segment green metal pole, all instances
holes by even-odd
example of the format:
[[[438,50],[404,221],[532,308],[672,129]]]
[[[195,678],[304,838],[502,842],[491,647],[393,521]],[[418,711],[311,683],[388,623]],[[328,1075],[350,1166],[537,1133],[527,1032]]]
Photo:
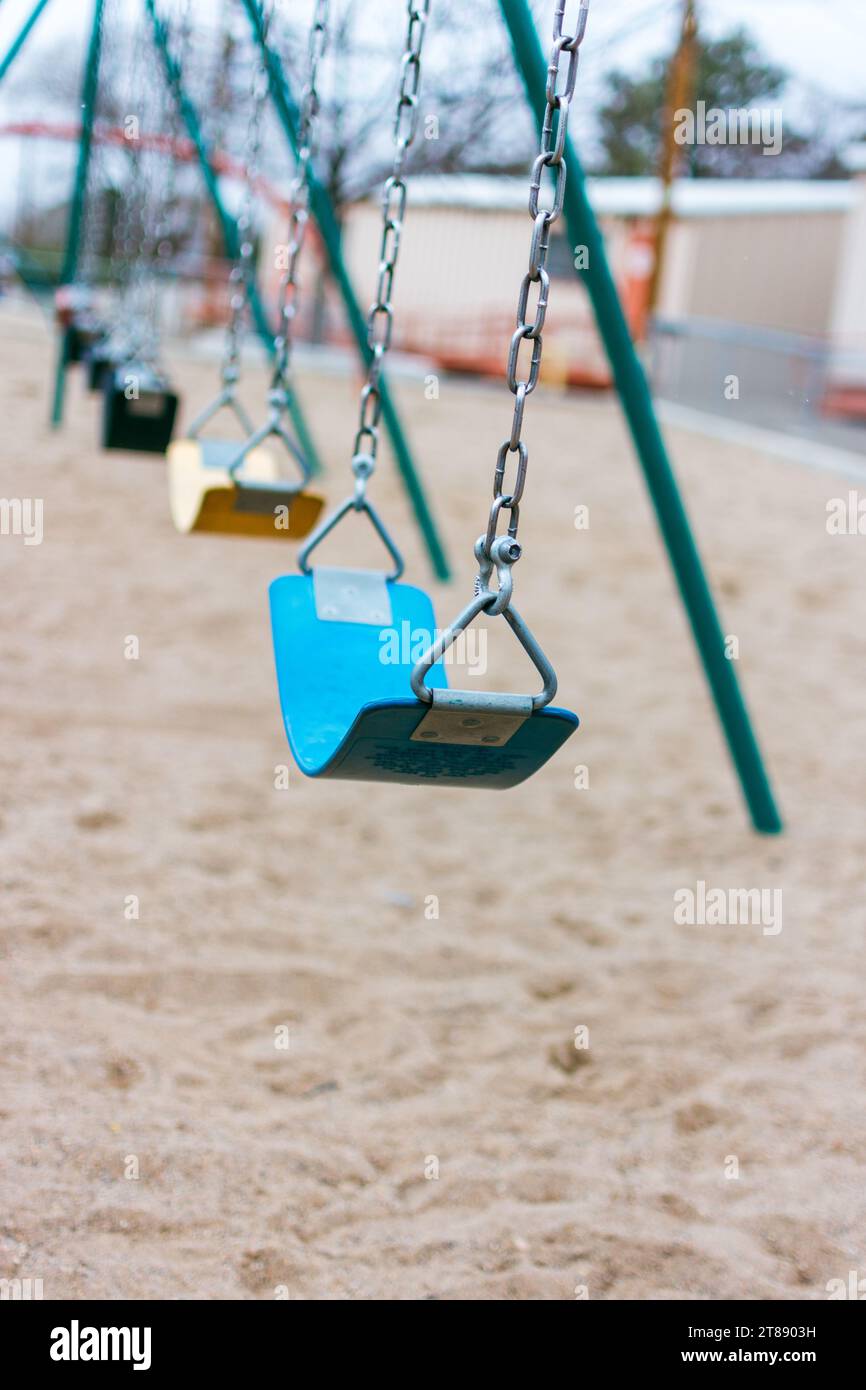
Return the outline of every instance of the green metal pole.
[[[79,251],[84,214],[89,165],[92,147],[93,126],[97,93],[104,0],[95,0],[90,38],[83,79],[81,97],[81,132],[75,180],[69,216],[65,253],[60,280],[61,285],[74,282],[78,267]],[[57,428],[62,421],[69,334],[68,328],[62,332],[58,346],[51,420],[52,427]]]
[[[104,0],[95,0],[92,30],[84,77],[81,101],[82,114],[78,164],[69,219],[66,250],[61,276],[61,283],[70,283],[77,273],[80,242],[84,215],[88,172],[91,153],[101,47],[101,28]]]
[[[396,461],[436,576],[443,581],[451,577],[447,557],[418,473],[386,378],[383,373],[379,379],[383,419],[394,449]],[[310,201],[331,271],[343,299],[350,327],[365,365],[370,361],[371,353],[367,339],[367,322],[356,296],[343,258],[340,229],[329,194],[314,176],[310,177]],[[279,58],[265,41],[261,7],[257,0],[243,0],[256,39],[267,62],[270,88],[278,116],[292,148],[297,157],[297,111]]]
[[[726,656],[724,635],[685,508],[657,422],[648,383],[635,350],[606,257],[602,236],[588,199],[584,174],[570,138],[565,153],[568,170],[565,195],[565,214],[571,245],[586,246],[588,264],[583,274],[619,394],[718,713],[755,828],[763,833],[778,833],[782,822],[732,662]],[[526,0],[499,0],[533,113],[542,124],[547,65]]]
[[[195,108],[184,89],[180,66],[170,51],[167,26],[157,13],[153,0],[145,0],[145,6],[152,23],[155,43],[162,59],[168,85],[173,94],[190,139],[195,147],[207,190],[217,213],[227,257],[233,261],[239,253],[239,235],[236,221],[225,207],[220,190],[218,176],[212,162]],[[321,461],[300,403],[292,390],[289,397],[289,409],[299,444],[314,473],[322,472]],[[250,284],[249,297],[255,327],[270,357],[274,356],[273,330],[270,325],[257,286]]]
[[[0,62],[0,82],[5,76],[24,44],[31,31],[50,0],[37,0],[36,5],[13,41],[5,56]]]

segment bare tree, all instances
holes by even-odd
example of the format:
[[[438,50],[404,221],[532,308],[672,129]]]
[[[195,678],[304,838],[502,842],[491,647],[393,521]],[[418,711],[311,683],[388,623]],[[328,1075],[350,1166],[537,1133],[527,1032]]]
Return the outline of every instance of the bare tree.
[[[493,0],[467,5],[464,0],[440,0],[433,10],[425,45],[421,103],[426,125],[412,152],[411,170],[428,173],[510,173],[524,169],[531,149],[531,128],[498,9]],[[373,7],[358,0],[343,0],[334,7],[321,121],[320,175],[338,212],[379,186],[391,166],[390,134],[405,30],[405,0],[381,0]],[[303,86],[307,38],[302,27],[288,16],[278,32],[278,44],[290,83],[297,95]]]

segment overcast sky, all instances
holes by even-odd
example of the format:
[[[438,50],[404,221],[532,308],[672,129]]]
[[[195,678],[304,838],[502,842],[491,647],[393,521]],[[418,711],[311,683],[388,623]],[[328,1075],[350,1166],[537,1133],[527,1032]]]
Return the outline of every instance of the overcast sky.
[[[864,63],[866,56],[866,0],[697,0],[699,24],[707,32],[719,35],[741,24],[751,31],[769,57],[792,71],[799,79],[850,100],[866,103]],[[614,63],[635,69],[657,52],[669,50],[674,40],[676,21],[682,5],[676,0],[591,0],[585,52],[585,68],[598,60],[604,67]]]
[[[768,54],[804,79],[854,100],[863,100],[866,93],[863,70],[866,53],[866,0],[698,0],[699,21],[709,31],[718,33],[741,23],[753,31]],[[584,53],[586,69],[600,62],[606,66],[612,61],[638,67],[648,57],[671,46],[679,0],[591,0],[589,26]],[[38,24],[38,33],[84,35],[93,0],[52,0]],[[4,50],[32,7],[35,0],[4,0],[0,8],[0,53]],[[201,16],[218,12],[224,0],[191,0]],[[377,7],[390,17],[395,11],[393,0],[366,0],[372,13]],[[303,13],[310,8],[309,0],[278,0],[285,9]],[[130,11],[142,0],[119,0]],[[432,7],[435,24],[435,0]]]
[[[823,93],[828,100],[866,107],[866,0],[697,0],[699,21],[704,30],[717,35],[741,24],[751,31],[767,56],[790,70],[798,91],[797,105],[804,101],[819,109]],[[655,55],[671,52],[682,0],[591,0],[589,22],[582,58],[575,127],[578,139],[591,136],[593,107],[603,90],[605,73],[615,65],[639,72]],[[40,48],[63,38],[82,52],[92,11],[92,0],[51,0],[15,67],[18,74],[33,72],[35,108],[26,111],[28,118],[38,114],[38,63]],[[5,217],[14,203],[19,175],[19,154],[8,139],[0,139],[0,216]],[[2,0],[0,7],[0,55],[6,49],[33,6],[35,0]],[[366,0],[368,18],[393,24],[402,35],[404,0]],[[62,166],[68,155],[58,151],[39,151],[37,180],[65,177]],[[228,0],[190,0],[194,12],[213,23]],[[277,0],[284,10],[306,15],[311,9],[310,0]],[[0,124],[17,116],[0,86]],[[144,0],[111,0],[111,5],[140,13]],[[489,5],[495,23],[495,0],[466,0],[466,4]],[[172,14],[178,0],[161,0],[160,9]],[[574,12],[575,0],[570,0],[569,13]],[[431,5],[435,24],[436,0]]]

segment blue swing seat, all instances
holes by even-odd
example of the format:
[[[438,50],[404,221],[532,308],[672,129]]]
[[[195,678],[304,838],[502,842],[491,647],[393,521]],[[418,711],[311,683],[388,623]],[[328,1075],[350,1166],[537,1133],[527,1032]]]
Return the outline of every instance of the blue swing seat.
[[[357,606],[330,607],[322,595],[333,590],[333,577],[350,582],[354,573],[363,590],[368,573],[319,568],[311,573],[279,578],[270,585],[272,628],[280,702],[289,744],[298,766],[306,776],[418,784],[434,782],[454,786],[508,788],[528,778],[553,755],[579,724],[576,714],[550,707],[494,720],[484,707],[484,696],[450,691],[448,711],[425,727],[432,710],[413,695],[409,682],[419,647],[431,642],[436,623],[431,598],[418,588],[377,577],[379,586]],[[430,690],[447,691],[446,669],[441,661],[431,667],[426,678]],[[385,639],[396,633],[399,659],[386,659]],[[497,730],[480,743],[477,728],[485,720],[484,728]]]

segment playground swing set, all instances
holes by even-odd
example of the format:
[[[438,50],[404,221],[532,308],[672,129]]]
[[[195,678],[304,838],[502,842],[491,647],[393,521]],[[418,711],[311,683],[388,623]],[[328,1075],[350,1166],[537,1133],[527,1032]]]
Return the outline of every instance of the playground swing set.
[[[529,455],[521,434],[526,401],[539,382],[549,290],[546,262],[552,224],[564,214],[571,242],[588,247],[583,277],[754,828],[772,834],[783,827],[737,678],[725,654],[723,632],[656,420],[646,378],[630,338],[567,126],[590,0],[580,0],[573,32],[564,30],[566,0],[555,0],[550,60],[546,63],[526,0],[498,0],[530,102],[538,114],[540,144],[530,178],[531,245],[507,360],[507,383],[515,399],[510,434],[498,450],[488,524],[474,547],[478,568],[472,599],[437,638],[432,602],[423,590],[401,583],[404,559],[367,493],[384,422],[436,574],[448,578],[447,563],[388,390],[384,366],[393,331],[392,291],[408,196],[404,164],[418,124],[421,59],[431,0],[410,0],[393,134],[394,161],[382,194],[382,230],[375,301],[364,318],[345,271],[334,212],[314,170],[319,104],[316,80],[328,33],[328,0],[316,0],[310,33],[306,85],[299,111],[268,33],[275,1],[242,0],[262,62],[253,87],[247,144],[245,203],[238,223],[224,210],[215,168],[154,0],[143,0],[170,89],[217,211],[233,266],[231,306],[220,393],[169,452],[171,508],[178,529],[308,538],[298,556],[300,573],[275,579],[269,591],[280,702],[296,764],[308,776],[500,788],[518,785],[545,764],[578,726],[577,715],[551,706],[557,686],[555,671],[513,603],[513,568],[522,555],[518,532]],[[351,460],[353,493],[316,526],[324,498],[306,487],[317,466],[315,450],[290,382],[292,329],[298,303],[297,269],[307,223],[314,218],[366,370]],[[271,338],[254,278],[251,214],[263,108],[269,94],[297,161],[291,199],[288,269],[282,280],[278,332]],[[502,616],[538,670],[542,687],[535,695],[449,690],[443,659],[455,639],[481,615]],[[351,513],[364,513],[390,557],[386,572],[311,565],[312,552]],[[63,279],[74,284],[93,120],[104,0],[97,0],[82,98],[83,120]],[[265,424],[254,430],[237,398],[241,332],[248,307],[274,362]],[[432,636],[420,660],[382,663],[380,633],[405,626]],[[225,408],[233,412],[246,436],[241,442],[202,437],[202,429]],[[299,469],[295,484],[278,477],[263,443],[275,435]],[[63,325],[53,420],[62,415],[63,379],[72,324]],[[134,436],[143,414],[120,408],[114,438]],[[47,2],[40,1],[0,68],[4,73]],[[150,362],[149,389],[156,396],[173,394]],[[119,391],[128,362],[113,365],[108,394]],[[546,175],[554,182],[550,206],[539,206]],[[506,469],[514,456],[514,478],[506,485]],[[288,414],[296,425],[297,443],[286,426]]]
[[[411,0],[393,130],[394,162],[381,194],[382,222],[376,295],[368,317],[368,342],[372,351],[360,397],[360,413],[352,449],[353,492],[311,536],[299,554],[300,575],[281,577],[270,586],[272,627],[281,705],[289,742],[298,765],[308,776],[490,787],[513,787],[541,767],[578,725],[575,714],[547,708],[557,689],[554,670],[511,602],[514,565],[521,555],[517,530],[528,457],[520,432],[526,398],[538,382],[549,279],[544,267],[555,210],[539,211],[537,203],[544,168],[555,155],[564,180],[562,154],[568,106],[587,12],[581,7],[578,33],[568,40],[562,33],[562,6],[557,6],[554,30],[554,65],[547,80],[552,93],[562,57],[568,58],[569,72],[554,135],[554,96],[549,96],[540,153],[534,165],[530,204],[535,226],[530,270],[524,278],[509,363],[509,384],[514,383],[516,402],[511,437],[500,449],[495,472],[494,499],[487,530],[475,547],[479,568],[473,600],[436,641],[433,605],[424,591],[401,583],[403,558],[367,492],[376,467],[380,408],[379,379],[392,337],[394,279],[402,237],[408,189],[403,168],[418,125],[422,52],[430,0]],[[455,639],[480,613],[503,614],[542,676],[542,691],[535,696],[449,690],[442,658]],[[353,513],[365,513],[390,557],[388,573],[311,565],[317,546]],[[418,662],[382,663],[380,632],[403,628],[430,635],[430,644]],[[532,336],[529,378],[517,382],[517,351]],[[321,0],[314,23],[323,35],[311,45],[311,54],[321,52],[328,6]],[[519,456],[514,488],[504,489],[506,453]],[[534,324],[524,321],[531,284],[538,286]],[[508,534],[496,535],[501,516],[509,517]],[[315,64],[308,74],[307,93],[315,93]]]
[[[286,424],[292,388],[289,381],[292,321],[297,311],[297,272],[308,216],[307,176],[312,153],[315,83],[301,115],[301,152],[292,188],[287,265],[281,284],[278,325],[273,342],[273,369],[269,388],[265,424],[255,428],[237,396],[241,371],[241,343],[254,268],[253,207],[260,149],[262,120],[269,90],[267,71],[263,62],[254,71],[246,146],[244,200],[238,220],[239,248],[230,276],[231,296],[219,392],[190,426],[187,438],[172,445],[167,456],[171,515],[181,532],[199,531],[267,538],[299,539],[313,530],[325,502],[324,496],[308,486],[313,469]],[[224,410],[232,412],[244,431],[244,442],[201,437],[202,429]],[[299,473],[297,484],[281,478],[274,455],[263,447],[269,438],[277,438]],[[264,10],[264,38],[267,43],[271,10]]]
[[[102,396],[100,445],[105,449],[164,454],[173,433],[179,403],[161,359],[158,298],[156,290],[157,262],[169,230],[166,221],[173,196],[174,161],[169,161],[169,182],[155,188],[145,172],[146,156],[140,140],[124,141],[124,154],[129,161],[129,180],[125,195],[120,201],[120,215],[111,225],[111,267],[119,287],[116,307],[108,317],[98,314],[90,298],[86,265],[77,264],[74,282],[60,286],[58,318],[62,327],[61,364],[80,363],[86,371],[88,389]],[[95,220],[88,191],[89,158],[81,180],[80,208],[72,207],[81,229],[85,263]],[[84,100],[96,110],[98,59],[104,35],[105,5],[95,17],[96,57],[86,66]],[[143,69],[144,46],[133,41],[132,89],[150,91]],[[91,119],[87,143],[90,156],[94,133]]]
[[[132,160],[130,186],[121,204],[121,233],[124,257],[120,300],[112,323],[95,342],[88,363],[90,378],[102,395],[101,444],[104,449],[164,455],[174,430],[179,404],[162,360],[158,297],[156,287],[159,249],[169,230],[164,224],[172,200],[174,163],[168,165],[171,182],[155,186],[147,156],[137,141],[129,141],[126,148]],[[143,91],[151,108],[155,105],[151,85],[146,81],[144,44],[133,43],[132,89]],[[143,123],[149,123],[152,111],[146,107],[142,112]]]

